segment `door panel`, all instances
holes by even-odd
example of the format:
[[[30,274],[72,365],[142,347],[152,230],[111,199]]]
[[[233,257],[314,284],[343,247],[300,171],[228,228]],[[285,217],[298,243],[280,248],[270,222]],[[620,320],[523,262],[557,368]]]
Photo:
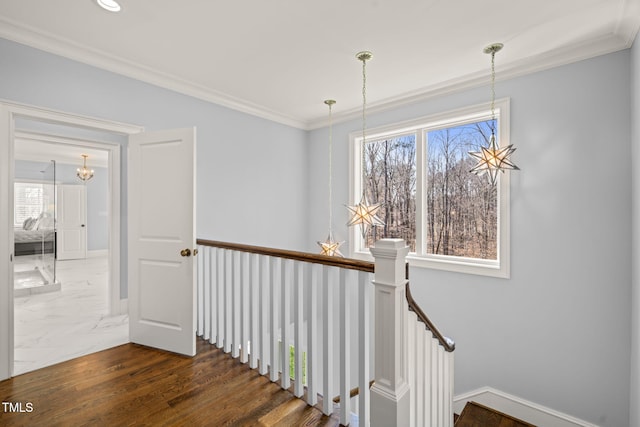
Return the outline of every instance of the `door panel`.
[[[188,355],[195,355],[195,325],[194,321],[196,266],[193,256],[181,256],[181,250],[195,248],[195,129],[180,129],[165,131],[144,133],[131,136],[129,142],[129,282],[130,338],[132,342]]]
[[[57,185],[57,233],[56,251],[58,260],[81,259],[86,258],[87,235],[86,218],[86,186],[82,185]]]

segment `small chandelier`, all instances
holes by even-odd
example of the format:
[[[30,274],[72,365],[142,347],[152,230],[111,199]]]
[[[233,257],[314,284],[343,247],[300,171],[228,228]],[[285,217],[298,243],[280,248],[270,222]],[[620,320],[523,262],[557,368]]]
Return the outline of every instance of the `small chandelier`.
[[[372,59],[372,53],[367,51],[363,51],[356,54],[356,58],[362,62],[362,72],[363,80],[362,93],[363,97],[362,118],[362,147],[361,166],[362,178],[361,183],[362,191],[362,195],[359,203],[353,206],[346,206],[352,215],[346,226],[361,225],[362,237],[365,238],[369,227],[378,226],[384,226],[384,222],[379,218],[376,215],[382,205],[381,203],[369,204],[366,197],[366,176],[365,159],[366,129],[366,61]]]
[[[469,152],[468,154],[476,158],[479,162],[469,171],[478,175],[488,173],[489,181],[492,186],[496,185],[499,170],[504,173],[505,170],[520,170],[517,166],[511,162],[509,158],[516,149],[511,144],[501,149],[496,142],[495,130],[493,125],[489,144],[488,148],[482,147],[480,152]],[[495,122],[495,54],[503,48],[503,43],[495,43],[484,48],[483,52],[487,54],[491,54],[491,91],[492,95],[491,102],[491,118]]]
[[[338,242],[334,240],[332,232],[332,106],[337,102],[334,100],[325,100],[324,102],[329,108],[329,162],[328,160],[329,168],[329,204],[328,202],[329,210],[329,231],[326,239],[323,243],[319,241],[316,243],[320,246],[322,255],[343,257],[343,255],[338,248],[345,242]]]
[[[87,181],[94,177],[94,171],[92,168],[91,170],[87,168],[86,164],[86,160],[88,156],[89,155],[83,154],[82,153],[83,160],[83,164],[82,168],[77,168],[77,177],[83,181]]]

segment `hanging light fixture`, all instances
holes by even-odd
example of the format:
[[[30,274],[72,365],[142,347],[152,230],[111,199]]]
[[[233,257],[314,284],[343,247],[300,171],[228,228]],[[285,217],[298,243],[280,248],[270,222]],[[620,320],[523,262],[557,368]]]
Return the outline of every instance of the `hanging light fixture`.
[[[329,108],[329,161],[328,159],[329,169],[329,229],[328,236],[324,242],[317,242],[321,249],[321,255],[343,257],[343,255],[338,248],[345,242],[338,242],[334,240],[332,232],[332,106],[337,102],[334,100],[325,100],[324,102]]]
[[[92,168],[91,170],[87,168],[86,164],[86,160],[88,156],[89,155],[83,154],[82,153],[83,160],[83,164],[82,168],[77,168],[77,177],[83,181],[87,181],[94,177],[94,171]]]
[[[496,141],[494,125],[491,130],[492,132],[488,148],[482,147],[480,152],[469,152],[470,155],[478,159],[478,163],[469,171],[478,175],[488,173],[489,181],[492,185],[496,185],[499,170],[504,173],[505,170],[520,170],[517,166],[511,162],[509,158],[516,149],[510,143],[507,147],[500,148]],[[495,43],[484,48],[483,52],[487,54],[491,54],[491,91],[492,95],[491,102],[491,118],[495,122],[495,54],[503,48],[503,43]]]
[[[363,51],[356,54],[356,58],[362,62],[362,70],[363,80],[362,93],[363,97],[362,118],[362,147],[361,166],[362,178],[361,183],[362,191],[362,195],[359,203],[353,206],[346,206],[352,215],[346,226],[361,225],[362,237],[365,238],[369,227],[378,226],[383,226],[384,222],[379,218],[376,215],[382,205],[381,203],[369,204],[366,197],[366,179],[365,156],[366,132],[366,61],[372,59],[372,53],[367,51]]]

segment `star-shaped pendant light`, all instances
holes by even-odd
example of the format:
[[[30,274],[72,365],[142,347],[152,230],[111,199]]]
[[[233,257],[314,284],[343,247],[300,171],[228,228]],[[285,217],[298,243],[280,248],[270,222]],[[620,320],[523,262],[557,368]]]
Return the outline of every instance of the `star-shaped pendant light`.
[[[332,106],[337,102],[334,100],[325,100],[324,102],[329,108],[329,162],[328,160],[329,168],[329,201],[328,205],[329,215],[329,231],[327,239],[323,242],[318,241],[317,244],[320,246],[322,255],[342,257],[343,256],[339,249],[344,242],[345,241],[339,242],[334,240],[332,230]]]
[[[491,185],[496,185],[497,181],[498,172],[502,170],[503,174],[506,169],[516,170],[520,169],[510,161],[509,157],[515,150],[511,144],[505,147],[501,148],[497,146],[495,135],[492,130],[489,146],[488,148],[482,147],[480,152],[469,152],[468,154],[478,159],[478,164],[469,171],[478,175],[486,173],[488,174]]]
[[[361,225],[362,236],[364,239],[370,226],[384,226],[384,223],[377,215],[378,210],[382,207],[382,203],[370,204],[368,203],[365,195],[363,195],[359,203],[354,206],[347,206],[347,209],[351,212],[352,216],[347,224],[348,226]]]
[[[488,147],[481,147],[481,152],[469,152],[468,154],[478,159],[478,163],[469,171],[480,176],[487,172],[491,185],[496,185],[499,171],[504,173],[505,170],[520,170],[509,158],[515,150],[512,144],[502,148],[497,145],[494,129],[492,129],[492,133]],[[487,54],[491,54],[491,89],[492,93],[491,106],[491,112],[492,120],[495,120],[495,54],[503,48],[503,44],[499,43],[495,43],[484,48],[483,52]]]
[[[366,196],[366,190],[365,186],[366,180],[366,171],[364,159],[364,152],[366,140],[366,61],[372,58],[371,52],[363,51],[356,54],[356,58],[362,62],[363,87],[362,88],[363,99],[362,118],[363,127],[362,134],[362,151],[361,164],[362,178],[361,182],[362,192],[362,196],[359,203],[353,206],[346,206],[351,213],[351,218],[347,224],[348,226],[361,225],[362,236],[364,240],[369,228],[373,226],[383,226],[384,222],[376,215],[382,204],[380,203],[369,205]]]
[[[345,242],[339,242],[335,240],[331,232],[329,232],[328,236],[324,242],[317,242],[321,249],[320,255],[332,256],[343,257],[343,255],[338,248]]]

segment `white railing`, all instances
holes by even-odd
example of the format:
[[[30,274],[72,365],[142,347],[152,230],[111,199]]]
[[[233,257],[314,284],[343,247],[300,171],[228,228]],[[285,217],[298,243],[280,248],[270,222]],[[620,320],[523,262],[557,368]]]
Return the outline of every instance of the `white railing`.
[[[322,398],[322,411],[328,416],[335,411],[334,401],[339,402],[339,417],[341,425],[349,425],[355,415],[360,426],[385,426],[400,425],[442,427],[453,426],[453,343],[441,335],[429,321],[410,295],[405,274],[406,248],[402,240],[384,238],[373,247],[376,275],[373,279],[374,264],[365,262],[296,252],[202,240],[198,241],[197,334],[276,382],[284,389],[288,389],[311,405],[318,405],[318,397]],[[369,389],[373,377],[376,383]]]
[[[409,336],[408,343],[408,377],[411,383],[410,426],[434,426],[453,427],[453,392],[454,364],[453,341],[446,338],[444,346],[439,339],[418,316],[415,312],[409,310],[407,319]]]
[[[198,251],[197,334],[265,375],[285,389],[293,388],[292,392],[310,405],[318,404],[318,394],[322,399],[322,411],[328,415],[334,413],[334,397],[339,398],[339,416],[341,424],[349,425],[354,415],[358,417],[360,425],[369,425],[369,384],[371,380],[370,298],[373,264],[351,260],[344,260],[295,252],[199,240]],[[355,400],[350,397],[353,388],[362,391]]]

